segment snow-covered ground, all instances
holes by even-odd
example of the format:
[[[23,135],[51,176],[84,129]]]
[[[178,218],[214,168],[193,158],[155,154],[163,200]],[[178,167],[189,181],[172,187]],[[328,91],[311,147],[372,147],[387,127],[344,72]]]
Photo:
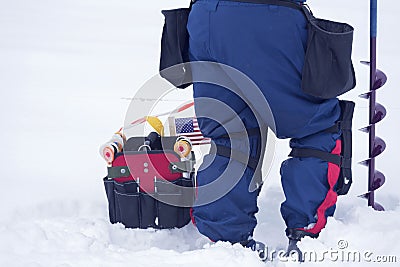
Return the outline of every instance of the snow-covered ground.
[[[0,219],[0,266],[203,266],[264,266],[251,251],[224,243],[210,245],[191,224],[180,230],[166,230],[162,231],[125,229],[120,225],[112,225],[108,223],[106,199],[101,178],[105,175],[105,164],[98,154],[98,147],[117,129],[122,126],[129,101],[122,99],[132,97],[137,89],[158,71],[159,42],[163,20],[159,10],[187,5],[188,1],[68,0],[16,0],[10,1],[0,0],[0,106],[2,153],[0,163],[1,168]],[[377,161],[377,167],[387,175],[387,182],[377,193],[377,200],[386,208],[386,212],[376,212],[365,206],[366,202],[356,196],[365,192],[367,170],[361,166],[354,165],[354,184],[349,194],[339,199],[337,211],[318,240],[305,239],[301,245],[302,250],[318,252],[320,260],[324,252],[359,252],[373,261],[378,256],[397,256],[397,263],[384,265],[397,266],[400,261],[400,231],[397,226],[400,220],[400,182],[396,174],[400,112],[398,63],[400,59],[398,51],[397,9],[400,5],[396,0],[386,0],[379,3],[378,65],[389,77],[388,82],[378,94],[378,100],[388,108],[389,115],[378,127],[377,133],[388,142],[388,149]],[[353,55],[358,81],[356,89],[342,97],[357,102],[354,126],[360,128],[367,124],[367,102],[356,97],[368,89],[368,69],[357,62],[368,58],[369,4],[367,0],[348,1],[344,0],[327,1],[309,0],[314,12],[319,16],[350,23],[356,28]],[[268,245],[270,250],[286,248],[285,227],[279,213],[279,206],[283,199],[278,172],[279,164],[288,154],[287,141],[278,141],[274,164],[259,199],[260,209],[255,237]],[[367,136],[360,132],[354,132],[354,163],[367,158]],[[354,266],[353,262],[343,262],[324,260],[325,265],[336,264]],[[267,265],[282,266],[298,265],[275,260]],[[314,266],[311,261],[301,266]],[[181,96],[186,100],[191,93]]]

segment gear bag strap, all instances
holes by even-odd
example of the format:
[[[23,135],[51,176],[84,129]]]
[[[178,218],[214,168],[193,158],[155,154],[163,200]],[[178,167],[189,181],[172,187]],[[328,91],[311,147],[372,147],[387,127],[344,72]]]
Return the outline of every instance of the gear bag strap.
[[[337,155],[327,152],[315,149],[293,148],[288,157],[314,157],[338,165],[341,169],[339,178],[336,187],[336,191],[338,195],[343,195],[347,194],[352,183],[352,172],[351,168],[352,154],[352,122],[355,104],[350,101],[339,101],[341,109],[341,114],[337,123],[333,126],[323,131],[325,132],[336,133],[341,133],[342,147],[341,154]]]

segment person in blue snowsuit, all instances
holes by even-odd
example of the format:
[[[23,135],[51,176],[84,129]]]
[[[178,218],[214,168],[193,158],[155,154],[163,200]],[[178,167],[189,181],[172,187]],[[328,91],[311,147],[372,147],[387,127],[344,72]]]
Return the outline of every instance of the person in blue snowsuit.
[[[301,11],[285,6],[234,0],[196,0],[192,7],[187,27],[189,34],[189,51],[191,61],[208,61],[226,64],[244,73],[259,87],[272,112],[275,122],[274,130],[277,138],[291,138],[290,143],[291,148],[310,148],[332,153],[337,147],[341,135],[324,131],[338,120],[341,112],[339,102],[336,98],[325,100],[305,94],[301,88],[301,75],[305,56],[307,36],[307,20]],[[332,189],[328,181],[338,174],[326,161],[312,157],[302,158],[292,157],[283,162],[280,169],[281,180],[286,199],[281,205],[280,211],[287,227],[286,233],[289,238],[298,240],[305,236],[317,237],[319,233],[326,223],[326,218],[334,213],[336,199],[328,192]],[[226,194],[212,202],[193,207],[192,218],[199,231],[213,241],[227,241],[246,245],[252,241],[253,232],[256,225],[257,201],[259,190],[248,190],[255,171],[247,166],[245,171],[236,185]],[[257,123],[254,112],[259,112],[262,118],[263,111],[256,111],[235,93],[218,85],[202,82],[194,82],[195,111],[202,134],[221,147],[235,149],[226,137],[224,122],[231,121],[224,112],[219,112],[219,105],[213,102],[203,105],[195,100],[203,98],[214,99],[229,106],[240,119],[246,131],[261,127]],[[197,178],[199,189],[197,195],[198,203],[208,192],[209,188],[202,190],[201,186],[209,184],[222,175],[230,158],[217,153],[210,163],[206,155],[204,160],[208,165],[198,171]],[[256,155],[262,145],[260,135],[251,133],[246,141],[250,145],[250,155]],[[219,118],[207,118],[211,113]]]

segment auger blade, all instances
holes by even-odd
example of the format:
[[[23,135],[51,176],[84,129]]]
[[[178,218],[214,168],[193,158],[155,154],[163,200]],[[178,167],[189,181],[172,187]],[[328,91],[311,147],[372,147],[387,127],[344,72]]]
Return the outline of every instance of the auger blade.
[[[385,210],[383,206],[380,204],[376,202],[374,202],[374,204],[372,206],[374,210],[379,211],[384,211]]]
[[[385,178],[384,174],[379,171],[376,170],[373,178],[371,186],[370,191],[374,191],[381,187],[385,182],[386,178]]]
[[[378,156],[384,152],[386,148],[386,143],[381,138],[377,137],[376,136],[374,143],[374,148],[371,156],[374,158]],[[371,159],[370,157],[369,159],[359,162],[358,164],[368,167],[370,165]]]
[[[374,141],[374,147],[371,156],[375,158],[376,157],[383,153],[386,148],[386,143],[381,138],[377,137],[376,137]]]
[[[374,204],[372,206],[373,209],[377,211],[384,211],[384,207],[380,204],[376,202],[374,202]],[[367,199],[368,200],[370,196],[370,193],[366,193],[362,195],[357,196],[364,199]]]
[[[386,109],[380,104],[376,102],[376,90],[380,89],[387,81],[387,75],[380,70],[376,68],[377,56],[377,13],[377,6],[378,0],[370,0],[370,57],[369,61],[361,61],[361,63],[370,67],[369,86],[370,91],[360,95],[360,97],[369,100],[369,121],[370,125],[361,129],[360,130],[369,134],[369,154],[370,158],[359,163],[368,167],[368,192],[360,197],[366,198],[368,201],[368,205],[379,211],[385,210],[380,204],[375,202],[375,191],[385,183],[385,176],[380,172],[375,169],[375,158],[381,154],[386,149],[386,143],[381,138],[376,137],[375,124],[381,121],[386,115]]]
[[[365,198],[369,198],[370,194],[381,187],[382,186],[383,186],[386,180],[385,176],[379,171],[375,171],[375,174],[373,178],[373,182],[369,191],[369,192],[366,193],[358,196],[358,197]]]
[[[371,159],[366,159],[368,160],[365,160],[357,163],[363,166],[368,167],[371,161]]]
[[[380,88],[387,82],[387,78],[386,74],[382,71],[378,69],[376,69],[375,76],[375,80],[374,84],[371,89],[374,90],[376,90]],[[370,94],[371,93],[366,93],[359,96],[362,98],[369,98]],[[359,61],[364,65],[370,66],[370,62],[366,61]]]
[[[369,124],[369,126],[359,129],[359,130],[363,132],[368,133],[370,132],[371,127]]]
[[[382,71],[378,69],[376,71],[376,77],[375,82],[373,86],[372,90],[376,90],[380,88],[387,82],[387,78],[386,74]]]
[[[359,97],[365,99],[369,99],[371,94],[371,92],[369,92],[359,95]]]
[[[375,114],[372,120],[372,124],[373,122],[374,124],[379,122],[384,118],[385,118],[387,113],[386,108],[382,105],[378,103],[376,103],[375,108]]]

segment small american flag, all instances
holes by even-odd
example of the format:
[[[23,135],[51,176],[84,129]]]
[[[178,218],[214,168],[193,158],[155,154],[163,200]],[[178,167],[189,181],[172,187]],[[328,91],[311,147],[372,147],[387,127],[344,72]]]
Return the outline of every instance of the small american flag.
[[[198,123],[196,118],[191,117],[189,118],[175,118],[174,121],[175,127],[175,131],[178,136],[184,136],[188,138],[189,138],[193,145],[197,145],[208,144],[210,143],[210,139],[203,136],[199,128]]]

